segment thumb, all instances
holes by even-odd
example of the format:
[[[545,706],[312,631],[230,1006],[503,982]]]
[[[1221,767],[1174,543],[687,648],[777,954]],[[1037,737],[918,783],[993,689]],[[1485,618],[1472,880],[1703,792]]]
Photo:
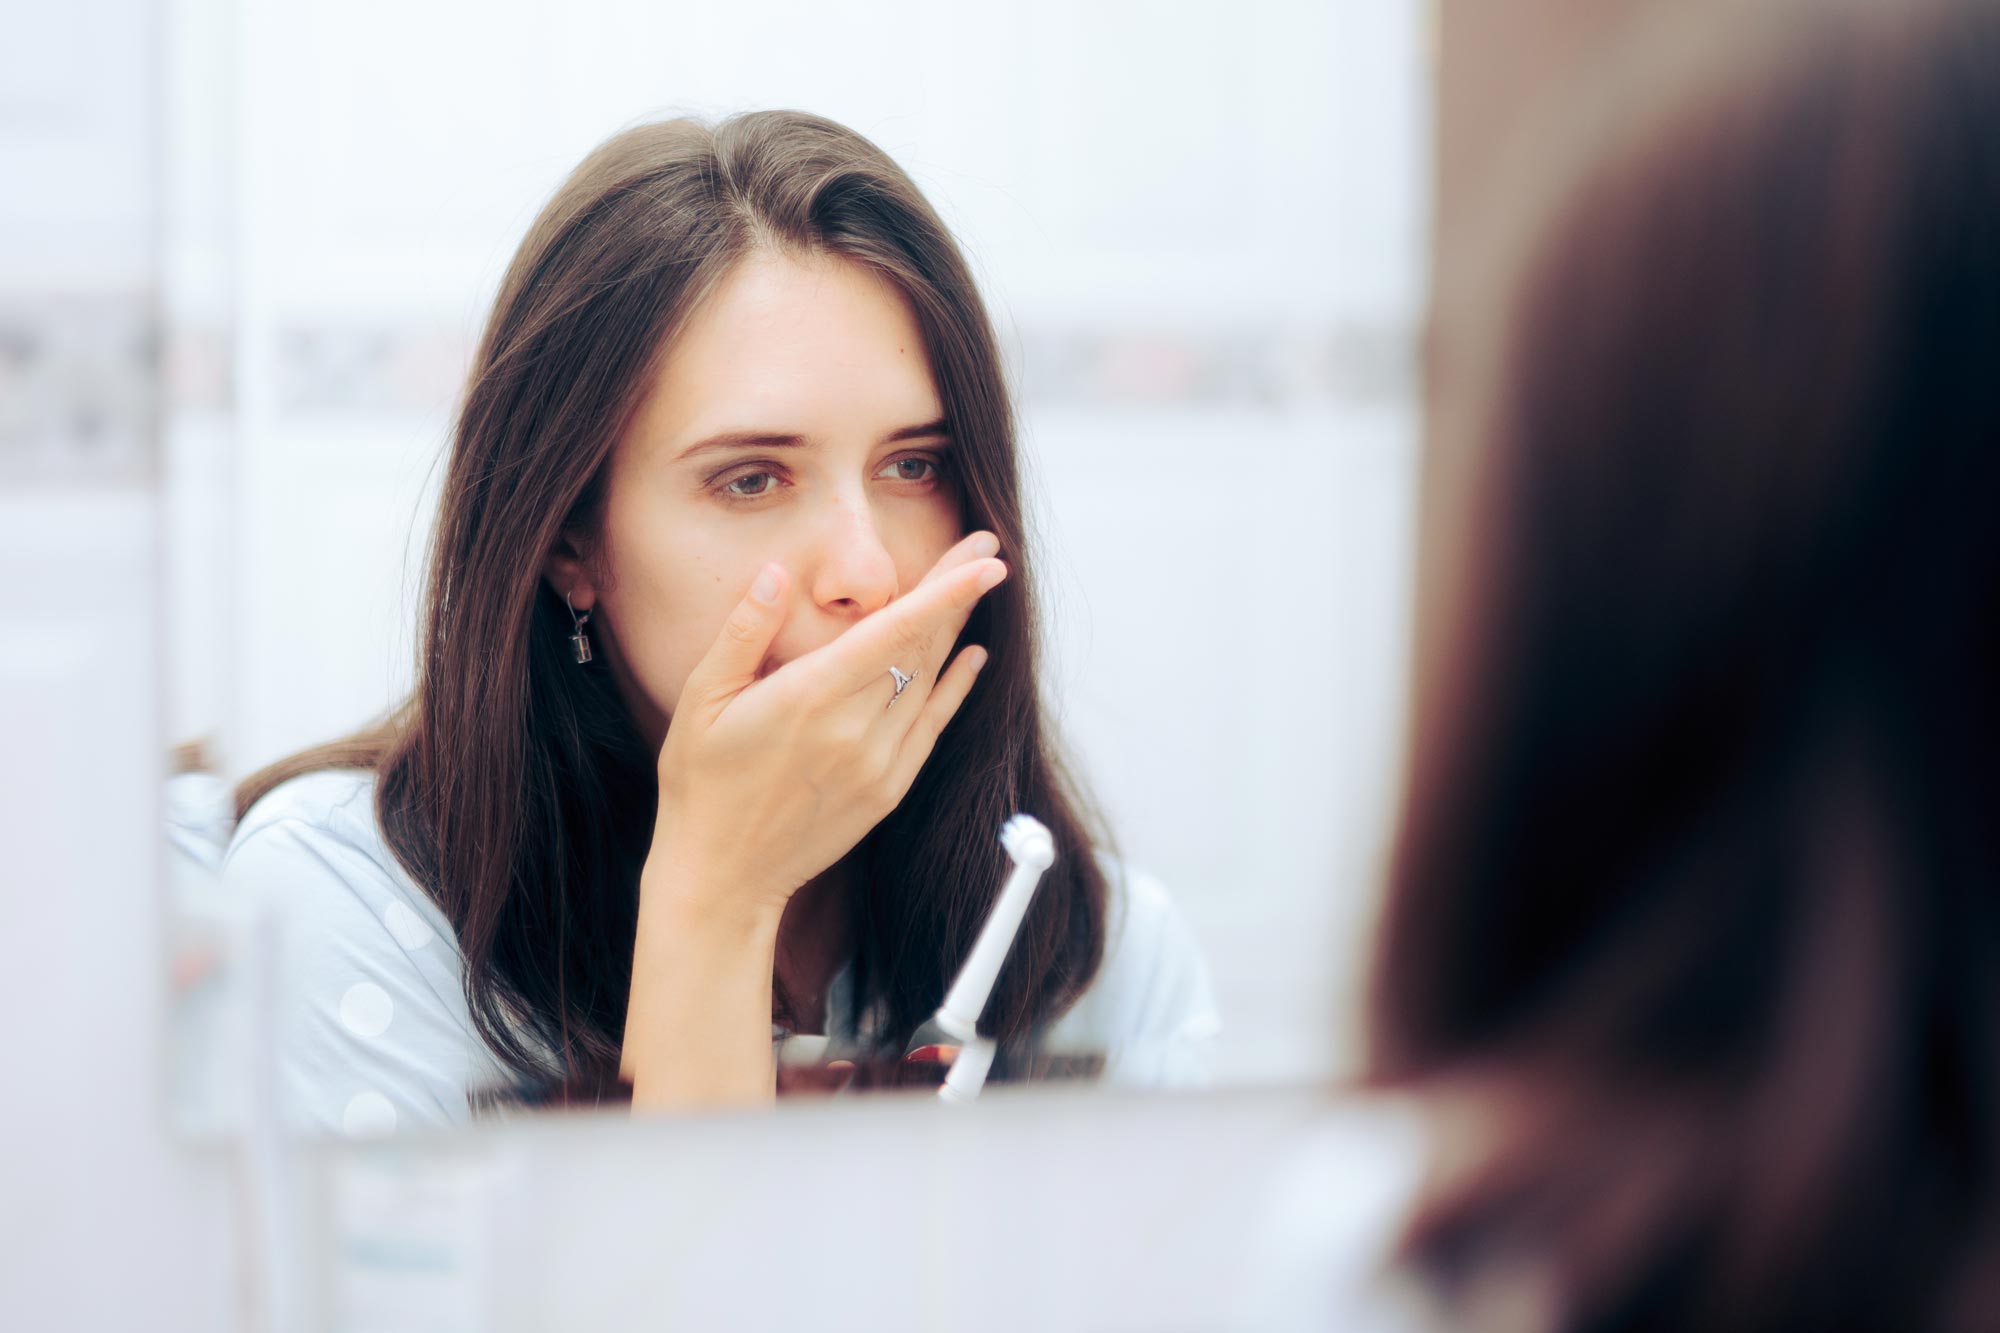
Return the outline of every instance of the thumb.
[[[757,671],[786,618],[784,596],[789,580],[787,572],[780,564],[768,563],[761,569],[749,591],[729,615],[711,648],[694,668],[682,690],[681,710],[692,707],[712,714],[755,680]]]

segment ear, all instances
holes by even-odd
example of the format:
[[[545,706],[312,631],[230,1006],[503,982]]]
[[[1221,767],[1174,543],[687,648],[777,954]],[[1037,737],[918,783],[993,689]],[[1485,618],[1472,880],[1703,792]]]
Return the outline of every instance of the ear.
[[[545,581],[559,597],[567,597],[571,606],[580,614],[594,607],[598,590],[589,568],[589,562],[582,550],[579,535],[566,530],[558,538],[554,547],[545,558],[542,572]]]

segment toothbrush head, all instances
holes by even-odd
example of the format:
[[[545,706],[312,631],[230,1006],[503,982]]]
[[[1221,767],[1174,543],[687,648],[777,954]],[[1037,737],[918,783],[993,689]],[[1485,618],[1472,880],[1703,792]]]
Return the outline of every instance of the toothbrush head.
[[[1055,845],[1052,835],[1042,823],[1031,816],[1017,813],[1003,825],[1000,837],[1003,847],[1016,864],[1045,872],[1055,860]]]

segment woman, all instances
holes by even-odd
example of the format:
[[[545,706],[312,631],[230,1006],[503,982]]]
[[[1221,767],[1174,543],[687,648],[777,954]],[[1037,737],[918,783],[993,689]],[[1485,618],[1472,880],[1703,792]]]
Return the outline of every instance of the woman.
[[[1503,302],[1448,322],[1439,478],[1468,467],[1463,506],[1433,516],[1434,567],[1412,765],[1374,984],[1373,1078],[1432,1098],[1445,1148],[1407,1252],[1451,1304],[1454,1325],[1565,1329],[1964,1329],[2000,1327],[2000,713],[2000,22],[1993,2],[1738,7],[1562,185],[1507,269]]]
[[[1196,1078],[1213,1015],[1201,959],[1159,888],[1098,859],[1043,723],[1011,414],[988,319],[956,245],[908,178],[865,139],[822,118],[778,112],[643,125],[601,145],[550,200],[514,257],[475,359],[443,486],[414,696],[384,729],[291,760],[248,781],[225,875],[282,910],[280,1068],[283,1097],[298,1121],[352,1130],[459,1121],[486,1094],[597,1098],[628,1082],[635,1107],[750,1104],[772,1096],[772,1023],[891,1055],[940,1001],[1007,868],[995,835],[1017,809],[1041,818],[1060,848],[982,1021],[1009,1051],[1095,1051],[1136,1081]]]

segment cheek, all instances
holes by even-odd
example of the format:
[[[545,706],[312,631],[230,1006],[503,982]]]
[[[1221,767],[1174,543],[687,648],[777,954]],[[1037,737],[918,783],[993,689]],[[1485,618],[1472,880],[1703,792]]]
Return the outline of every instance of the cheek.
[[[689,674],[711,647],[725,619],[754,576],[754,569],[738,578],[734,561],[699,531],[698,522],[670,526],[656,517],[645,522],[625,525],[623,535],[614,530],[610,547],[611,585],[601,593],[605,613],[615,631],[622,664],[632,683],[663,713],[671,716]]]
[[[913,505],[897,536],[895,555],[899,585],[906,592],[915,586],[946,552],[967,533],[959,517],[958,503],[955,496],[943,495],[921,506]]]

